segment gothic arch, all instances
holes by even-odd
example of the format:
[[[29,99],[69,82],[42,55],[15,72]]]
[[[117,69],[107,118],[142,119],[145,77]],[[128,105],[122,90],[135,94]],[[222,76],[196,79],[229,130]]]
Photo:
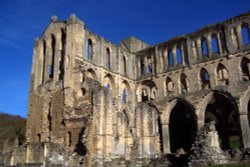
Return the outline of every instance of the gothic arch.
[[[124,97],[123,98],[124,94],[124,90],[126,90],[126,100],[128,103],[131,99],[131,95],[132,96],[130,84],[125,80],[122,82],[122,88],[121,90],[122,100]]]
[[[146,101],[150,101],[152,96],[152,93],[157,90],[156,84],[152,81],[150,80],[144,80],[137,88],[136,95],[137,93],[137,101],[139,102]],[[156,95],[157,97],[157,93],[156,91]]]
[[[224,86],[229,84],[229,73],[226,67],[221,63],[220,62],[216,68],[217,84],[220,86]]]
[[[97,80],[97,76],[94,70],[92,69],[88,69],[87,72],[87,76],[92,79],[95,80]]]
[[[102,86],[106,86],[108,83],[110,86],[111,90],[115,88],[115,82],[113,76],[111,74],[107,74],[104,78],[104,85]]]
[[[199,74],[198,79],[199,77],[200,85],[201,89],[207,89],[211,87],[210,80],[210,76],[208,72],[205,68],[201,68]]]
[[[191,103],[184,99],[178,98],[174,98],[167,103],[166,103],[165,107],[163,110],[161,117],[161,123],[166,127],[167,125],[167,129],[163,127],[163,136],[169,136],[170,140],[169,144],[165,142],[167,142],[168,141],[163,141],[165,147],[170,147],[168,148],[164,148],[164,153],[169,152],[169,151],[174,152],[179,148],[184,148],[184,150],[189,151],[194,140],[196,135],[197,127],[197,117],[195,111],[195,109]],[[168,130],[169,128],[169,131],[165,131]]]
[[[241,75],[243,80],[246,81],[250,80],[250,68],[249,70],[250,66],[250,61],[247,57],[243,57],[240,62],[239,64],[240,68],[239,67],[241,74],[239,75]]]
[[[226,149],[233,148],[232,141],[236,139],[236,141],[239,145],[240,148],[241,141],[240,130],[241,132],[239,121],[239,114],[238,107],[237,103],[230,93],[214,90],[204,97],[202,101],[199,105],[199,109],[198,116],[200,122],[199,123],[200,127],[205,123],[212,121],[216,122],[216,129],[218,133],[221,142],[220,144],[222,149]]]

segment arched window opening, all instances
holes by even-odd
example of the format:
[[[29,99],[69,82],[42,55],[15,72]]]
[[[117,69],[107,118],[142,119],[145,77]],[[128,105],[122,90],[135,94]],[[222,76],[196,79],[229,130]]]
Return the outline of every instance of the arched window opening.
[[[122,95],[122,99],[123,103],[126,103],[127,101],[127,93],[126,89],[123,89]]]
[[[142,89],[141,92],[141,96],[142,102],[148,101],[149,100],[148,95],[148,93],[146,89]]]
[[[168,64],[169,66],[173,66],[174,65],[174,61],[173,56],[172,49],[168,49]]]
[[[201,87],[202,89],[206,89],[211,87],[210,84],[210,77],[208,72],[203,67],[200,72]]]
[[[242,77],[244,81],[246,81],[250,80],[250,75],[249,71],[250,65],[250,60],[248,58],[244,57],[241,62],[241,69],[243,77],[242,75]]]
[[[38,134],[37,135],[38,142],[41,142],[41,134],[40,133]]]
[[[218,40],[215,34],[213,34],[212,37],[212,53],[214,54],[218,54],[219,53]]]
[[[248,26],[244,24],[242,27],[241,32],[242,39],[243,45],[247,45],[250,44],[250,34]]]
[[[91,39],[88,39],[87,50],[87,56],[88,60],[92,60],[93,58],[93,44]]]
[[[145,73],[145,66],[143,58],[141,58],[140,63],[141,71],[141,75],[144,75]]]
[[[180,47],[177,47],[176,54],[177,58],[177,62],[178,64],[182,64],[183,63],[182,56],[182,51]]]
[[[182,74],[180,79],[181,85],[181,93],[185,93],[188,92],[188,85],[187,81],[188,79],[186,75],[184,74]]]
[[[217,141],[214,142],[224,150],[241,147],[242,143],[241,138],[241,130],[240,126],[238,108],[237,104],[234,100],[230,95],[226,95],[219,92],[214,92],[213,96],[211,100],[207,105],[205,111],[205,123],[211,123],[215,125],[215,129],[217,133]]]
[[[45,78],[45,73],[46,63],[45,65],[46,61],[46,43],[47,42],[43,41],[43,65],[42,78],[42,82],[43,84],[45,80],[44,76]]]
[[[63,79],[64,71],[63,65],[64,63],[65,49],[66,35],[63,29],[61,29],[61,43],[62,47],[61,54],[59,62],[59,80]]]
[[[85,88],[81,88],[82,94],[82,96],[85,96],[86,92],[86,89]]]
[[[217,72],[218,80],[220,86],[228,85],[229,83],[228,71],[227,70],[224,65],[220,64],[219,64],[217,68]]]
[[[172,81],[171,78],[168,77],[166,80],[166,92],[169,93],[173,92],[173,90],[174,86]]]
[[[68,147],[71,147],[72,141],[72,139],[71,132],[69,132],[67,133],[68,143]]]
[[[106,50],[106,67],[109,69],[111,69],[111,65],[110,62],[111,64],[110,57],[111,59],[110,50],[108,47]]]
[[[152,61],[150,56],[148,56],[147,59],[147,73],[152,73]]]
[[[208,49],[207,40],[204,38],[202,38],[202,44],[201,42],[202,48],[202,56],[204,57],[208,57]]]
[[[125,76],[127,73],[127,65],[126,58],[127,57],[123,56],[123,71]]]
[[[51,44],[52,48],[52,53],[51,60],[49,68],[49,77],[52,79],[54,75],[54,68],[55,54],[55,49],[56,41],[54,35],[52,35],[52,40]]]

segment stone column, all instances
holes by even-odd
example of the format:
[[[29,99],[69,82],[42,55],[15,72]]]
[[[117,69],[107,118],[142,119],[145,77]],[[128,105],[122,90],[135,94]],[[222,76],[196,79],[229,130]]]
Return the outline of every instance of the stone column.
[[[181,50],[181,52],[182,56],[181,54],[182,58],[182,65],[185,65],[186,63],[186,56],[185,49],[183,48],[185,48],[183,44],[182,44],[180,48]]]
[[[218,54],[222,55],[223,54],[223,50],[222,47],[223,49],[222,44],[223,44],[221,40],[223,39],[220,38],[220,34],[218,33],[217,32],[216,36],[218,44]]]
[[[199,40],[198,38],[196,42],[197,46],[197,56],[200,60],[202,56],[201,42],[201,39],[199,37]]]
[[[211,36],[210,35],[206,37],[206,42],[207,40],[206,44],[207,42],[207,47],[208,57],[211,57],[213,53],[213,50],[211,40]]]
[[[176,47],[175,45],[172,49],[173,62],[173,66],[179,64],[177,62],[176,51]]]
[[[169,124],[162,124],[162,138],[163,142],[162,140],[163,146],[163,153],[166,154],[170,153],[170,141],[169,128]]]
[[[242,134],[243,146],[245,148],[250,148],[250,134],[249,123],[248,116],[247,112],[243,112],[241,113],[240,113],[239,117],[240,117],[241,133]]]
[[[26,153],[25,157],[26,155],[25,163],[29,163],[30,161],[30,153],[31,155],[30,150],[30,143],[27,143],[26,146]]]
[[[236,37],[238,40],[239,49],[243,44],[243,40],[241,34],[241,25],[238,25],[236,28]]]

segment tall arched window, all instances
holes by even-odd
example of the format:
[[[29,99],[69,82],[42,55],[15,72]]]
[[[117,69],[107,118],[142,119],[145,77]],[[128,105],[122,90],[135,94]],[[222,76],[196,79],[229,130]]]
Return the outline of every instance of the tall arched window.
[[[248,26],[245,24],[242,25],[241,33],[243,45],[247,45],[250,44],[250,34]]]
[[[168,49],[168,66],[173,66],[174,65],[174,61],[173,56],[172,49]]]
[[[88,39],[87,50],[87,56],[88,60],[92,60],[93,56],[93,44],[91,39]]]
[[[46,42],[44,39],[43,44],[43,65],[42,78],[42,83],[44,83],[45,79],[45,75],[46,61],[46,48],[47,50],[46,46]]]
[[[208,72],[203,67],[200,72],[200,78],[201,84],[201,88],[204,89],[210,88],[210,77]]]
[[[170,93],[173,92],[173,88],[174,86],[171,78],[169,77],[167,77],[166,82],[166,93]]]
[[[142,75],[146,74],[145,73],[145,68],[144,59],[142,57],[140,60],[141,74]]]
[[[127,65],[126,58],[127,57],[123,56],[123,71],[126,76],[127,73]]]
[[[148,95],[148,93],[146,89],[142,89],[141,92],[141,96],[142,102],[147,101],[149,100]]]
[[[63,63],[64,64],[65,49],[66,35],[63,29],[61,29],[61,48],[62,46],[61,50],[62,48],[61,52],[61,56],[59,62],[60,60],[59,65],[59,79],[60,81],[63,77],[64,73]]]
[[[242,77],[244,81],[246,81],[250,80],[250,75],[249,71],[250,73],[249,69],[250,65],[250,60],[248,58],[244,57],[241,62],[241,69],[243,77],[242,75]]]
[[[228,72],[224,65],[220,64],[219,64],[217,68],[217,72],[218,82],[220,86],[227,85],[229,84],[229,81]]]
[[[123,89],[122,95],[122,99],[123,103],[126,103],[127,101],[127,93],[126,89]]]
[[[110,54],[110,50],[108,47],[106,50],[106,66],[109,70],[111,68],[110,59],[111,55]]]
[[[218,40],[215,34],[213,34],[212,37],[212,53],[214,54],[218,54],[219,53]]]
[[[151,57],[149,55],[147,58],[147,73],[152,73],[152,64]]]
[[[182,59],[182,51],[180,47],[178,46],[176,51],[177,61],[178,64],[182,64],[183,60]]]
[[[181,93],[185,93],[188,92],[188,85],[187,81],[188,79],[186,75],[185,74],[181,74],[180,80],[181,86]]]
[[[54,74],[54,66],[55,52],[56,40],[54,35],[51,36],[52,40],[51,43],[52,49],[52,53],[50,65],[49,70],[49,77],[52,78],[53,78]]]
[[[203,57],[207,57],[208,55],[208,49],[207,40],[204,38],[203,37],[201,42],[202,50],[202,55]]]

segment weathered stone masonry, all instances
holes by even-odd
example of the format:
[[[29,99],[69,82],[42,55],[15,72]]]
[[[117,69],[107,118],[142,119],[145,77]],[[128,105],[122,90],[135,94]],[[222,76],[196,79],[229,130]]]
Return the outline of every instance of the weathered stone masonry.
[[[144,42],[133,37],[122,40],[120,45],[115,45],[101,37],[87,30],[85,24],[72,14],[67,21],[58,21],[56,17],[52,17],[51,22],[40,38],[36,39],[32,66],[27,127],[27,143],[25,163],[41,162],[43,160],[36,158],[32,158],[32,150],[30,146],[34,143],[56,143],[66,150],[76,152],[85,158],[84,162],[86,166],[96,163],[108,162],[117,159],[127,160],[149,158],[157,158],[181,148],[188,152],[195,138],[197,131],[207,122],[214,121],[219,138],[218,142],[222,150],[236,147],[250,148],[249,120],[250,116],[250,90],[249,86],[250,74],[250,13],[246,13],[223,22],[205,27],[197,31],[184,36],[180,36],[154,46],[150,46]],[[48,150],[42,152],[44,157],[49,155]]]

